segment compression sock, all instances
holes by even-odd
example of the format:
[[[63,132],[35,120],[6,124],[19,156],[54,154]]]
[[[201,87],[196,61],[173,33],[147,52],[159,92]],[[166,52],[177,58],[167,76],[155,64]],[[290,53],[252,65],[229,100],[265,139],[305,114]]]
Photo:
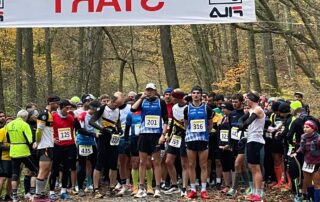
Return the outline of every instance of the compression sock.
[[[147,181],[147,185],[148,187],[152,187],[153,174],[153,170],[152,169],[148,169],[146,172]]]
[[[139,170],[135,169],[132,169],[131,173],[132,177],[133,187],[137,188],[138,186],[139,174]]]

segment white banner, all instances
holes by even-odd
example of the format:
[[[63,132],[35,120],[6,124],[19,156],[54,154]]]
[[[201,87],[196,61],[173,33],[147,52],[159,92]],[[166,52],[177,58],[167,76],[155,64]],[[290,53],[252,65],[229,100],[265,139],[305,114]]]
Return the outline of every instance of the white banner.
[[[254,0],[0,0],[0,27],[67,27],[100,26],[156,25],[195,24],[224,23],[229,23],[252,22],[256,21]]]

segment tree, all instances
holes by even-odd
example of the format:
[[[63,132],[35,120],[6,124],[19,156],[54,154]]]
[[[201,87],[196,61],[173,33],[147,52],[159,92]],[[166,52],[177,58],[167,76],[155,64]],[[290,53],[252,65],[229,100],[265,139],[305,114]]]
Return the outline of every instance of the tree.
[[[24,31],[20,28],[19,27],[16,31],[16,44],[15,48],[16,60],[15,74],[16,84],[16,112],[18,112],[22,106],[22,99],[23,95],[22,86],[22,69],[23,63],[22,65],[23,55],[23,36],[22,31]]]
[[[3,89],[3,84],[2,69],[2,61],[0,57],[0,110],[6,111],[5,110],[5,103]]]
[[[261,87],[259,74],[257,65],[256,54],[255,41],[254,34],[252,31],[248,31],[247,34],[248,45],[248,49],[250,64],[250,68],[251,76],[253,83],[253,89],[258,92],[261,92]],[[249,27],[251,26],[253,25],[249,25]]]
[[[28,102],[37,102],[37,88],[35,71],[34,67],[33,52],[33,32],[32,28],[24,28],[24,33],[25,59],[25,68],[27,76],[27,98]]]
[[[167,83],[168,86],[174,88],[179,88],[179,82],[177,74],[176,67],[173,50],[171,40],[171,30],[170,26],[166,25],[164,26],[160,26],[160,35],[161,47],[163,59],[164,66]]]
[[[47,79],[47,90],[48,95],[52,95],[53,93],[53,84],[52,71],[52,67],[51,50],[52,45],[53,37],[52,39],[50,28],[45,28],[45,53],[46,61]]]

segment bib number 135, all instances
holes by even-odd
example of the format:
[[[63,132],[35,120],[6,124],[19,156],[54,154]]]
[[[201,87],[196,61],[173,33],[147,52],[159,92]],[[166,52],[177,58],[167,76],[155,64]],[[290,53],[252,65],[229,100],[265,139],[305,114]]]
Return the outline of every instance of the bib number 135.
[[[71,129],[69,128],[59,128],[58,131],[59,140],[62,141],[72,140],[71,131]]]

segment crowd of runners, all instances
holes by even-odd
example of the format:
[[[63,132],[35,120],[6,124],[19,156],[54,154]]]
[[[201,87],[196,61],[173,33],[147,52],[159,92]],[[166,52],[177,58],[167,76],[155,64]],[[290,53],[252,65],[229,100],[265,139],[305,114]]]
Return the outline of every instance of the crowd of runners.
[[[0,177],[0,189],[4,188],[5,194],[4,199],[16,201],[25,198],[35,201],[44,201],[67,200],[75,196],[80,197],[90,196],[97,199],[130,195],[135,198],[143,198],[149,195],[158,198],[164,195],[176,195],[190,199],[196,198],[209,199],[214,192],[206,192],[209,186],[231,198],[241,195],[248,201],[261,201],[264,197],[266,187],[294,193],[293,201],[320,201],[320,140],[318,119],[311,115],[308,106],[303,101],[303,93],[297,91],[290,100],[272,97],[268,98],[258,95],[255,91],[244,94],[225,95],[203,92],[201,87],[195,86],[188,92],[184,92],[180,89],[167,88],[161,96],[158,92],[155,84],[149,82],[142,93],[130,92],[126,94],[117,91],[112,95],[102,95],[97,98],[90,94],[79,97],[75,96],[70,99],[62,99],[56,95],[47,98],[47,107],[39,110],[36,103],[30,103],[17,113],[15,117],[11,117],[0,110],[0,146],[1,150]],[[18,188],[24,184],[24,196],[18,193]],[[108,193],[102,192],[101,186],[108,186]]]

